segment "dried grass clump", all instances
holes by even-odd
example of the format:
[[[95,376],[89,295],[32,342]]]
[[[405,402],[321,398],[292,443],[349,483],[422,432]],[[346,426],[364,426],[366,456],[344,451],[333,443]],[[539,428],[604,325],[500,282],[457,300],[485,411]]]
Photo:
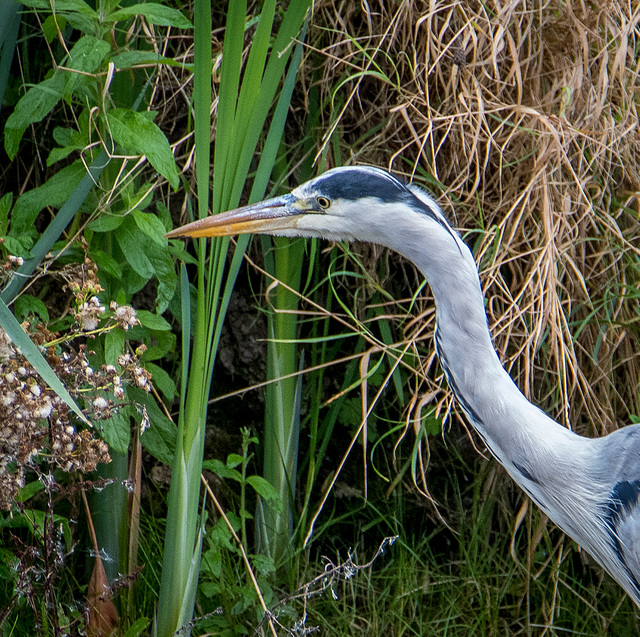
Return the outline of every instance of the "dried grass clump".
[[[638,123],[640,8],[636,3],[535,3],[490,1],[486,2],[318,3],[310,40],[322,53],[320,85],[326,95],[324,153],[337,138],[352,151],[351,162],[384,165],[420,180],[426,177],[431,190],[442,188],[442,202],[461,228],[481,231],[468,236],[480,263],[493,335],[508,368],[528,396],[582,433],[602,434],[628,422],[631,414],[638,414],[640,355],[637,306],[640,295],[640,127]],[[318,55],[309,55],[310,64],[318,64]]]

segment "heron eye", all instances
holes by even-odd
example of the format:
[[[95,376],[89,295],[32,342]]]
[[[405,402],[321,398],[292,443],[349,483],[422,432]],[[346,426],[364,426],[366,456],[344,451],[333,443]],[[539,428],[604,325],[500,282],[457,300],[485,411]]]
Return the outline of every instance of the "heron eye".
[[[327,209],[330,207],[331,203],[330,199],[326,197],[322,196],[317,196],[316,200],[319,206],[323,209]]]

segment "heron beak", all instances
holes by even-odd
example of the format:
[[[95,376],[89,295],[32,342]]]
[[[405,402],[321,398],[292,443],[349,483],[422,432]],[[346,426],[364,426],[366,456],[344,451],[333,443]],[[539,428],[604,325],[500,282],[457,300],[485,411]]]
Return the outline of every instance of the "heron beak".
[[[276,231],[296,228],[300,216],[315,211],[310,203],[291,194],[285,195],[216,215],[190,223],[173,230],[164,236],[168,238],[185,237],[215,237],[251,233],[271,233]]]

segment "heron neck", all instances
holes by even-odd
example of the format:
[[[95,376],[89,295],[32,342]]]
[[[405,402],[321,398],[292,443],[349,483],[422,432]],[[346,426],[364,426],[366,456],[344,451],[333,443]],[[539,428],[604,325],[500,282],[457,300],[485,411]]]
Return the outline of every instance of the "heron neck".
[[[540,436],[540,428],[562,429],[527,400],[501,365],[491,339],[477,267],[470,251],[458,237],[442,229],[434,234],[433,228],[429,228],[424,237],[415,237],[397,250],[415,263],[424,274],[432,289],[437,311],[436,344],[441,363],[451,389],[475,427],[499,459],[501,455],[497,442],[504,438],[506,428],[519,437]]]

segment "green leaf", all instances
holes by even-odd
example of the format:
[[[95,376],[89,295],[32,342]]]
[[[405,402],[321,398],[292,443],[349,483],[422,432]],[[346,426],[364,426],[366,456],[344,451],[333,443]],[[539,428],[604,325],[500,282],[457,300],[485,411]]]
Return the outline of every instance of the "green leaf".
[[[181,261],[187,264],[196,265],[198,264],[198,260],[189,253],[184,249],[184,241],[180,240],[170,240],[170,246],[169,253],[174,256],[177,260]]]
[[[8,217],[13,201],[13,192],[8,192],[0,198],[0,236],[7,234],[8,224]]]
[[[226,464],[228,468],[233,468],[242,464],[244,460],[243,456],[233,453],[227,456],[227,460]]]
[[[133,212],[142,213],[152,202],[154,198],[154,184],[145,181],[141,186],[136,188],[126,187],[123,189],[122,194],[123,202],[126,209],[133,213]],[[149,111],[145,111],[145,113],[149,113]]]
[[[217,459],[211,459],[203,461],[203,468],[210,470],[221,478],[228,479],[232,479],[242,483],[243,480],[241,473],[234,469],[229,468],[221,461]]]
[[[24,512],[13,516],[0,517],[0,528],[26,528],[33,533],[33,538],[41,544],[47,536],[45,529],[45,523],[49,524],[51,521],[48,513],[34,509],[26,509]],[[71,550],[72,542],[72,537],[68,519],[58,514],[53,514],[53,523],[56,529],[62,529],[62,534],[64,538],[67,551]]]
[[[42,28],[43,33],[47,42],[50,44],[58,37],[59,30],[63,32],[67,24],[67,20],[63,15],[57,16],[49,15],[43,23]]]
[[[4,144],[6,152],[10,159],[14,159],[19,147],[20,140],[28,126],[42,120],[56,105],[63,95],[65,81],[62,73],[55,73],[53,76],[31,88],[27,92],[18,102],[13,112],[7,120],[5,127],[5,135]]]
[[[129,627],[124,634],[124,637],[137,637],[143,633],[149,625],[150,621],[147,617],[142,617],[137,620],[133,623]]]
[[[77,12],[93,18],[98,19],[98,14],[83,0],[55,0],[55,7],[56,13],[65,12]],[[21,3],[26,6],[31,8],[42,9],[51,12],[52,8],[52,4],[50,0],[21,0]]]
[[[124,345],[125,337],[123,329],[117,327],[109,331],[105,336],[105,363],[108,364],[116,365],[118,357],[122,355],[124,351]]]
[[[105,41],[94,37],[90,35],[85,35],[74,45],[69,54],[66,66],[78,72],[64,72],[65,85],[64,92],[65,99],[69,100],[79,82],[90,80],[96,83],[96,79],[89,78],[84,74],[90,74],[94,73],[104,58],[110,50],[109,44]]]
[[[123,405],[119,407],[119,412],[114,414],[111,418],[100,421],[96,428],[100,430],[102,437],[110,448],[122,454],[126,454],[128,450],[130,438],[130,416],[129,407]]]
[[[53,131],[53,138],[61,147],[52,149],[47,158],[47,166],[50,166],[56,162],[65,158],[74,151],[81,151],[86,147],[89,141],[89,118],[87,108],[78,117],[79,131],[72,128],[55,127]]]
[[[149,427],[140,437],[141,443],[145,449],[164,464],[171,465],[173,460],[176,445],[177,433],[177,427],[163,412],[152,395],[137,387],[127,387],[127,396],[133,401],[145,407],[149,418]],[[134,415],[137,422],[141,422],[141,416],[137,411]]]
[[[442,435],[442,423],[441,419],[434,416],[434,412],[431,411],[425,415],[422,420],[422,424],[426,431],[429,436],[438,436]]]
[[[93,249],[91,252],[91,257],[97,266],[99,271],[106,273],[118,279],[122,277],[122,271],[117,261],[110,255],[101,250]]]
[[[57,207],[61,206],[67,201],[86,173],[86,169],[81,161],[77,160],[72,164],[60,170],[41,186],[28,191],[17,199],[11,218],[10,233],[17,237],[38,235],[37,231],[34,226],[36,218],[42,209],[46,206],[52,206]]]
[[[173,262],[168,249],[164,250],[160,250],[154,249],[148,253],[148,257],[154,268],[158,283],[156,306],[156,310],[160,314],[166,310],[176,291],[178,283],[178,279]]]
[[[103,213],[95,220],[88,224],[88,229],[97,232],[111,232],[118,228],[123,222],[127,215],[123,215]]]
[[[139,210],[133,210],[131,213],[136,223],[141,230],[155,242],[164,247],[168,246],[168,241],[164,236],[166,229],[160,219],[155,215],[151,213],[145,213]]]
[[[33,481],[25,485],[19,492],[16,498],[16,501],[21,502],[25,502],[31,498],[34,495],[44,489],[44,484],[39,480],[33,480]]]
[[[44,302],[40,299],[28,294],[24,294],[18,297],[17,297],[14,303],[14,309],[15,315],[22,318],[27,318],[30,314],[34,314],[41,318],[44,322],[49,322],[49,314]]]
[[[255,569],[260,573],[264,575],[267,575],[276,571],[274,560],[271,556],[257,554],[251,556],[251,562]]]
[[[139,310],[137,313],[137,317],[140,321],[141,324],[151,330],[164,331],[171,331],[171,325],[160,315],[144,310]]]
[[[194,27],[189,20],[178,10],[160,4],[148,2],[129,6],[112,13],[107,17],[111,21],[116,21],[125,20],[138,15],[143,15],[152,24],[163,26],[171,26],[184,29],[190,29]]]
[[[171,351],[175,350],[176,342],[176,336],[170,331],[154,331],[151,332],[156,342],[156,343],[147,349],[144,353],[141,359],[144,363],[162,358]]]
[[[116,108],[108,112],[107,117],[114,140],[129,152],[146,155],[152,166],[167,179],[173,188],[177,189],[179,185],[179,178],[174,158],[168,140],[158,126],[141,113],[128,109]]]
[[[28,237],[23,237],[20,239],[14,238],[16,237],[5,236],[3,245],[8,253],[9,254],[26,258],[30,256],[30,248],[33,247],[34,241]]]
[[[177,394],[177,388],[170,375],[162,368],[150,362],[145,362],[144,366],[152,375],[152,381],[154,386],[171,402]]]
[[[251,485],[256,492],[264,499],[271,501],[273,506],[279,511],[282,509],[282,503],[276,489],[266,480],[260,476],[254,475],[246,477],[246,482]]]
[[[207,573],[211,578],[216,579],[220,578],[222,565],[222,552],[219,548],[207,550],[203,555],[202,560],[202,566],[203,572]]]
[[[152,278],[155,273],[153,265],[145,253],[140,240],[140,232],[132,221],[127,217],[125,222],[120,225],[116,230],[114,234],[126,260],[140,277],[148,280]]]

